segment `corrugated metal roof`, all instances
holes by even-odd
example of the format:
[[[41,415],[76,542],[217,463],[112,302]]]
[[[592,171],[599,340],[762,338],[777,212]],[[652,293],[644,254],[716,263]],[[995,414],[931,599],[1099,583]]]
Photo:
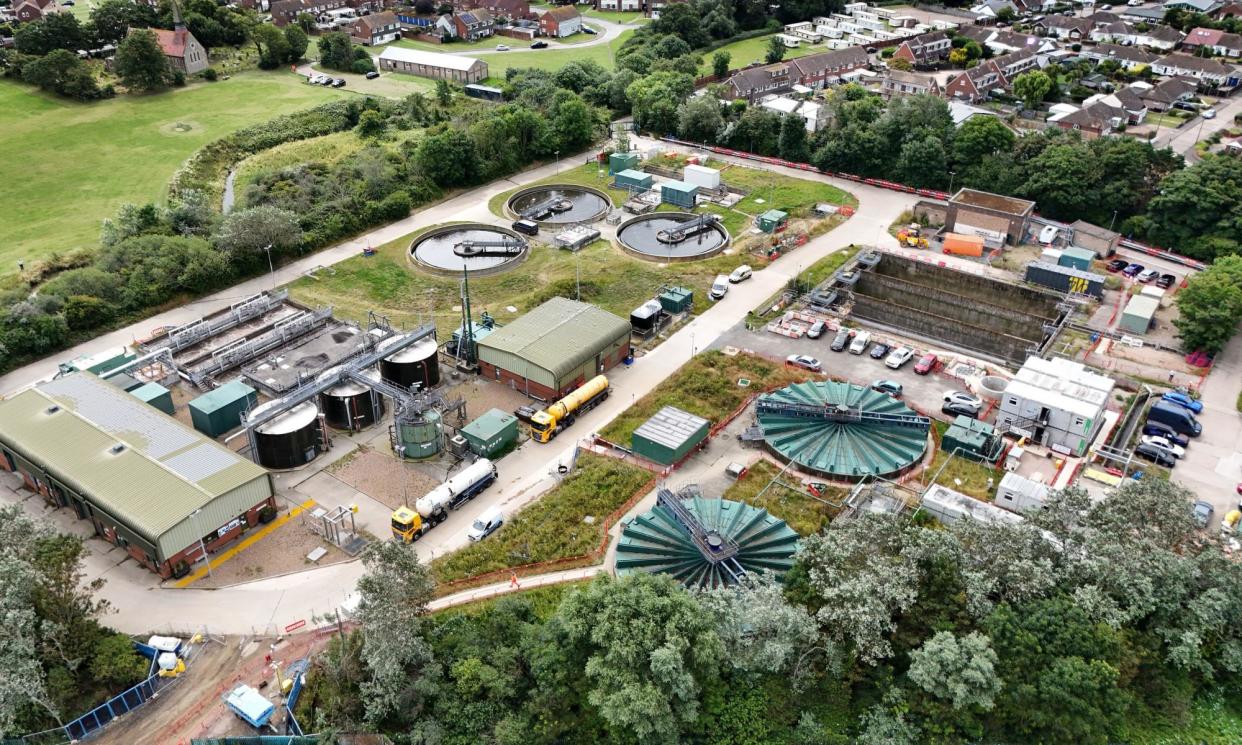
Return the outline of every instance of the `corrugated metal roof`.
[[[632,436],[643,438],[673,450],[677,449],[709,425],[709,420],[671,406],[665,406],[635,430]]]
[[[661,184],[662,187],[669,190],[684,193],[697,193],[698,185],[689,183],[682,181],[668,181]]]
[[[380,55],[379,59],[461,71],[469,71],[483,61],[476,58],[390,46],[385,48]]]
[[[203,413],[210,414],[224,407],[233,405],[237,400],[249,397],[256,394],[255,389],[240,380],[235,380],[190,401],[188,405]]]
[[[99,505],[151,541],[158,541],[161,535],[216,498],[266,475],[262,468],[93,375],[76,373],[22,392],[0,403],[0,438],[23,457],[44,467],[52,476]]]
[[[519,357],[558,376],[568,373],[595,357],[598,352],[617,339],[631,333],[628,321],[592,305],[560,297],[554,297],[512,322],[496,330],[478,343],[481,355],[489,348]]]
[[[775,209],[769,209],[760,215],[760,219],[775,221],[779,221],[788,217],[787,213],[783,211]]]
[[[516,421],[516,417],[498,409],[492,408],[463,428],[461,432],[483,440],[487,440],[497,435]]]
[[[1128,315],[1149,320],[1154,317],[1158,310],[1160,305],[1160,299],[1149,295],[1137,294],[1130,298],[1123,311],[1123,315]]]

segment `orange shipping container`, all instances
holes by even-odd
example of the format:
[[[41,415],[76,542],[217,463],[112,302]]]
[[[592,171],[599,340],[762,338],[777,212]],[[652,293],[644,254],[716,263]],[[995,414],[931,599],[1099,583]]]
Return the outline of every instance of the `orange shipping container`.
[[[983,255],[984,241],[982,237],[950,233],[945,236],[943,247],[943,253],[978,257]]]

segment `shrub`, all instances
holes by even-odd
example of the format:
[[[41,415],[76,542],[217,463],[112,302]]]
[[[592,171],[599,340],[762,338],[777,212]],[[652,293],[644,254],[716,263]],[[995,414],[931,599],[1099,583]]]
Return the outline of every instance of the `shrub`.
[[[365,59],[357,59],[352,63],[351,68],[352,72],[359,74],[365,74],[375,70],[374,65],[369,57]]]
[[[210,67],[203,71],[203,75],[204,79],[210,82],[214,82],[218,80],[218,75],[217,71],[213,68]]]

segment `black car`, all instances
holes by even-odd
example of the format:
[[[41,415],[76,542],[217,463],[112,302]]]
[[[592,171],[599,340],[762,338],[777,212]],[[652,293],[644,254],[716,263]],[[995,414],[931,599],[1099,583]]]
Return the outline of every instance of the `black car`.
[[[1165,289],[1172,287],[1172,285],[1176,283],[1177,279],[1175,275],[1165,273],[1160,276],[1160,277],[1155,280],[1155,285],[1160,288]]]
[[[331,86],[335,88],[345,87],[346,81],[341,78],[337,78],[332,81]]]
[[[547,42],[543,41],[536,41],[530,44],[530,49],[543,49],[548,47]]]
[[[975,408],[959,402],[951,401],[943,404],[941,409],[942,413],[949,414],[955,416],[965,416],[977,420],[979,412]]]
[[[1142,430],[1142,434],[1164,437],[1172,443],[1185,448],[1189,445],[1189,439],[1173,430],[1172,428],[1162,423],[1150,421],[1146,422]]]
[[[852,334],[848,328],[842,327],[837,333],[830,345],[830,349],[835,352],[840,352],[844,350],[849,343]]]
[[[882,359],[887,356],[891,348],[889,345],[882,342],[877,342],[872,348],[870,352],[871,359]]]
[[[381,74],[377,71],[370,71],[365,74],[366,79],[377,79]]]
[[[594,35],[597,33],[596,30],[588,26],[582,25],[582,31],[589,35]]]
[[[1176,458],[1168,451],[1149,444],[1141,444],[1134,449],[1134,454],[1139,457],[1166,468],[1173,468],[1176,463]]]
[[[1129,262],[1123,259],[1113,259],[1108,263],[1106,268],[1108,272],[1113,273],[1119,272],[1128,266]]]

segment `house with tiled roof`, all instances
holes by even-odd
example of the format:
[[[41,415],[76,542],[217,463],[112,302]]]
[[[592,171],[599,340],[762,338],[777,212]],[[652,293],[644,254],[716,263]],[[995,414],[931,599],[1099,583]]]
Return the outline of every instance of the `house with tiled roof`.
[[[1230,86],[1237,86],[1242,78],[1237,65],[1228,64],[1215,59],[1203,58],[1182,54],[1169,54],[1159,59],[1152,65],[1152,69],[1156,74],[1174,77],[1192,78],[1209,87]]]
[[[725,81],[726,96],[730,99],[743,100],[754,103],[765,95],[788,91],[792,85],[789,66],[784,62],[774,64],[747,68],[737,71]]]
[[[942,89],[934,75],[890,69],[885,72],[881,82],[880,93],[886,98],[891,98],[895,96],[925,94],[938,96],[942,95]]]
[[[273,25],[281,27],[296,23],[298,15],[305,13],[318,19],[330,10],[335,10],[351,6],[348,0],[271,0],[270,11]]]
[[[1034,24],[1035,28],[1045,30],[1049,36],[1061,39],[1074,41],[1087,38],[1094,25],[1090,19],[1078,17],[1069,17],[1058,14],[1050,14]]]
[[[868,67],[869,59],[865,51],[857,46],[843,49],[828,51],[769,65],[752,67],[740,70],[725,81],[726,95],[732,99],[741,99],[753,103],[768,94],[785,92],[795,85],[820,88],[840,81],[845,74]]]
[[[401,37],[401,26],[394,12],[382,12],[367,15],[360,18],[350,24],[347,30],[352,40],[365,46],[377,46],[394,41]]]
[[[1127,120],[1126,111],[1098,100],[1062,117],[1057,117],[1053,123],[1061,129],[1078,132],[1086,139],[1093,139],[1117,131]]]
[[[1195,28],[1188,33],[1182,43],[1182,50],[1192,55],[1205,48],[1215,55],[1235,58],[1242,57],[1242,35],[1230,33],[1219,29]]]
[[[531,17],[530,5],[528,0],[453,0],[452,5],[456,11],[483,9],[487,10],[494,18],[503,18],[510,21],[526,19]]]
[[[1164,80],[1153,86],[1147,84],[1134,83],[1131,87],[1140,97],[1144,104],[1149,110],[1160,112],[1168,110],[1175,103],[1192,98],[1198,89],[1196,81],[1174,77]]]
[[[39,20],[53,14],[66,10],[54,0],[18,0],[10,6],[10,15],[19,22],[27,22]]]
[[[905,60],[914,66],[931,66],[947,59],[951,50],[951,39],[948,34],[943,31],[935,31],[916,36],[905,40],[899,45],[892,57]]]
[[[1124,45],[1137,45],[1160,51],[1168,51],[1173,49],[1184,39],[1184,34],[1168,26],[1158,24],[1148,25],[1142,30],[1137,26],[1121,21],[1098,25],[1090,34],[1090,39],[1099,43],[1114,43]]]
[[[542,35],[554,38],[563,38],[581,31],[583,21],[581,15],[575,7],[571,5],[552,7],[539,16],[538,25]]]
[[[1150,65],[1159,59],[1158,55],[1137,47],[1103,43],[1081,49],[1079,56],[1094,60],[1098,63],[1108,59],[1113,59],[1119,62],[1125,69],[1142,65]]]
[[[1021,51],[984,61],[951,79],[944,87],[944,96],[948,98],[972,102],[983,100],[994,90],[1009,90],[1014,79],[1022,73],[1040,66],[1039,57],[1030,51]]]
[[[494,34],[495,22],[490,12],[482,8],[477,8],[472,10],[455,12],[451,15],[442,16],[441,22],[448,25],[451,29],[451,36],[470,42],[489,37]]]

